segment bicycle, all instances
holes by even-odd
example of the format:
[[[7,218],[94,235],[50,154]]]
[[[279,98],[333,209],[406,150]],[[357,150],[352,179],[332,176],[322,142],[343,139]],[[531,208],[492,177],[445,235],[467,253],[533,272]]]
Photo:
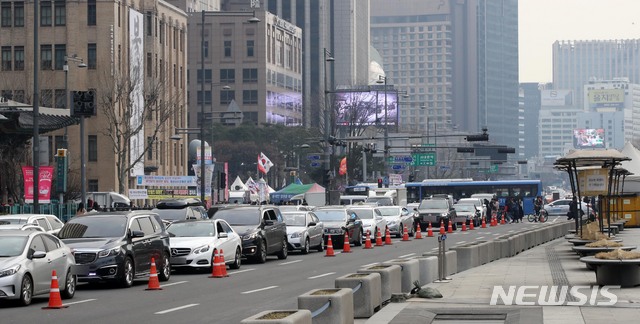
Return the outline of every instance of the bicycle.
[[[542,209],[536,214],[529,214],[527,217],[528,221],[531,222],[539,222],[543,223],[547,221],[548,219],[548,213],[543,209]]]

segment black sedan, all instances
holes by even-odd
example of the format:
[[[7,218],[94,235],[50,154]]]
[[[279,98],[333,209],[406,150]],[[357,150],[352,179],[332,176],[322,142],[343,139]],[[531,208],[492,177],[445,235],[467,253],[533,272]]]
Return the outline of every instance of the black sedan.
[[[352,243],[357,246],[362,246],[363,230],[362,222],[360,219],[355,213],[344,207],[338,206],[318,207],[314,212],[320,221],[324,224],[325,244],[326,246],[329,236],[331,236],[332,242],[334,248],[343,248],[344,242],[345,232],[348,233],[349,243]]]

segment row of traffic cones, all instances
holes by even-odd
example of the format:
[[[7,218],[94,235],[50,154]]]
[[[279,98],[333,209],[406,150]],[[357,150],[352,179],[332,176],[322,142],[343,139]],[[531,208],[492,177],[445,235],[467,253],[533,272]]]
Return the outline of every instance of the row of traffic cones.
[[[388,228],[387,227],[384,242],[382,238],[380,228],[377,232],[375,247],[376,246],[392,245],[391,236]],[[330,234],[327,243],[327,247],[325,256],[330,257],[335,256],[335,252],[333,246],[331,235]],[[350,253],[351,250],[348,233],[345,233],[342,253]],[[370,236],[370,232],[367,230],[364,249],[372,249],[373,247]],[[409,241],[408,230],[405,225],[403,232],[403,237],[402,241]],[[418,239],[422,239],[422,238],[418,224],[418,233],[415,238]]]

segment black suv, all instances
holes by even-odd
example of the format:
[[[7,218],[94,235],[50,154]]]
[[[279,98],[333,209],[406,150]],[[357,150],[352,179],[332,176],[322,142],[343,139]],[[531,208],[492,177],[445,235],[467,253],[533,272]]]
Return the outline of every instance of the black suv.
[[[456,217],[456,212],[450,199],[446,198],[438,198],[434,197],[434,198],[423,199],[417,209],[418,213],[415,222],[420,222],[421,228],[427,228],[428,224],[431,223],[433,227],[439,227],[440,221],[442,220],[445,227],[447,227],[451,219],[452,223],[452,229],[458,229],[454,221],[453,221]]]
[[[219,210],[213,215],[212,219],[222,219],[227,221],[242,238],[242,251],[244,257],[254,260],[259,263],[266,263],[267,255],[276,254],[279,259],[286,259],[288,255],[286,225],[278,208],[273,206],[242,206],[244,207],[228,208]]]
[[[152,211],[158,214],[163,221],[167,225],[177,220],[190,220],[195,219],[197,220],[208,219],[209,217],[203,203],[199,199],[191,198],[171,198],[159,201],[156,206]]]
[[[132,211],[128,212],[91,213],[70,219],[58,233],[58,237],[67,245],[72,248],[77,266],[78,281],[115,281],[124,287],[131,287],[135,278],[149,278],[152,257],[156,262],[159,281],[168,281],[171,275],[169,235],[158,215],[148,211]]]

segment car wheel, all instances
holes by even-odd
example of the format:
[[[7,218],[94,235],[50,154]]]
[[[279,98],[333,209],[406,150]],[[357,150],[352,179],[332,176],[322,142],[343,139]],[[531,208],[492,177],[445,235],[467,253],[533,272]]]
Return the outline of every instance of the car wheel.
[[[361,229],[358,233],[357,239],[354,244],[356,245],[354,246],[362,246],[362,240],[363,234]]]
[[[320,243],[317,248],[318,253],[319,252],[323,252],[324,250],[324,235],[323,235]]]
[[[264,240],[261,240],[259,244],[257,250],[258,248],[256,259],[257,263],[265,263],[267,258],[266,243]]]
[[[234,261],[231,265],[230,263],[230,269],[239,269],[241,265],[241,252],[240,247],[237,247],[235,252]]]
[[[123,266],[123,271],[122,276],[120,280],[120,285],[125,288],[131,287],[133,285],[134,273],[134,266],[130,258],[126,257]]]
[[[309,243],[309,239],[308,237],[305,241],[304,245],[301,250],[302,254],[308,254],[310,250],[310,245],[309,247],[310,241]]]
[[[165,252],[163,254],[162,263],[162,267],[160,272],[158,275],[159,280],[162,281],[167,281],[170,279],[171,273],[171,267],[170,263],[169,254]]]
[[[415,231],[414,227],[412,226],[408,227],[410,226],[407,227],[409,232],[408,234],[410,237],[414,237]]]
[[[19,301],[22,306],[27,306],[31,304],[33,296],[33,283],[32,278],[28,275],[26,273],[22,280],[21,286],[20,297]]]
[[[286,259],[288,255],[288,248],[287,241],[288,240],[284,239],[282,241],[282,246],[281,251],[277,254],[278,259]]]
[[[76,289],[77,280],[76,276],[72,274],[70,267],[67,271],[67,274],[65,280],[65,290],[61,292],[61,297],[65,299],[70,299],[74,297]]]

